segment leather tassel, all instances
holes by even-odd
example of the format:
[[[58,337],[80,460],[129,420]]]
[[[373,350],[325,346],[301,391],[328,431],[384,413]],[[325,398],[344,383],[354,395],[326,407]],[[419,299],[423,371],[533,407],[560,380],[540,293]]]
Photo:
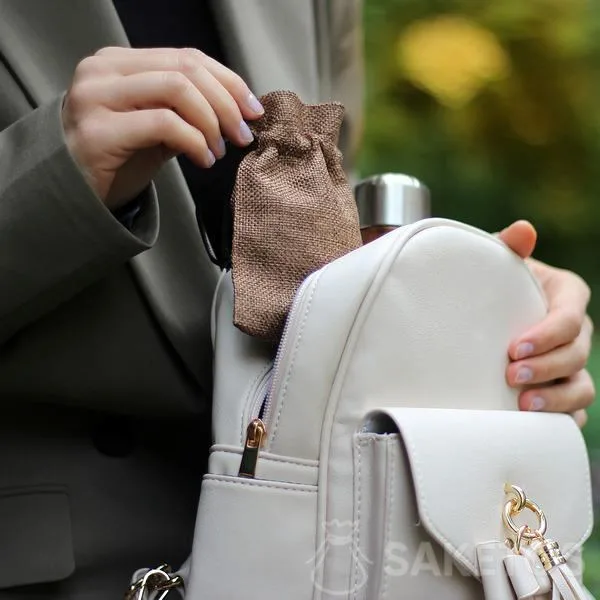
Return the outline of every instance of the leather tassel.
[[[575,577],[567,564],[564,563],[553,567],[547,572],[552,581],[552,600],[588,600],[589,597],[582,586]]]
[[[525,600],[534,598],[540,594],[541,588],[528,559],[522,555],[512,554],[505,557],[503,562],[515,594],[518,600]]]
[[[532,543],[532,547],[538,555],[552,583],[552,600],[588,600],[589,597],[582,585],[579,582],[568,565],[558,546],[557,542],[550,539],[542,539]]]
[[[520,549],[521,554],[527,558],[540,587],[538,594],[540,597],[551,592],[552,584],[549,576],[536,552],[528,546],[525,546]]]
[[[511,555],[511,552],[503,542],[499,541],[489,541],[478,545],[477,549],[478,565],[484,592],[484,596],[485,600],[515,600],[515,595],[513,591],[513,587],[503,562],[506,557]]]

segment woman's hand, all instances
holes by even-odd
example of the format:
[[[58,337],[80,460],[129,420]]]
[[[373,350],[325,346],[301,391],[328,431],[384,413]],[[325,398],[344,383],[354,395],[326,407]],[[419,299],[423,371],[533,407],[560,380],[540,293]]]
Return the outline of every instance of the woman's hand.
[[[92,187],[109,209],[113,210],[125,204],[143,190],[163,163],[177,154],[184,153],[200,167],[209,168],[225,154],[224,136],[238,146],[248,145],[252,140],[252,135],[245,121],[259,118],[264,110],[242,79],[224,66],[196,49],[136,49],[113,47],[103,49],[79,63],[63,106],[63,123],[68,147]]]
[[[530,224],[524,221],[518,221],[500,233],[499,237],[514,251],[525,259],[545,292],[550,310],[545,319],[511,342],[508,350],[511,362],[507,370],[507,382],[514,387],[524,387],[519,399],[521,410],[539,410],[572,413],[581,427],[587,419],[585,408],[593,402],[595,395],[594,382],[585,367],[590,354],[593,329],[592,321],[586,313],[590,297],[590,289],[580,277],[569,271],[555,268],[530,258],[536,241],[536,232]]]

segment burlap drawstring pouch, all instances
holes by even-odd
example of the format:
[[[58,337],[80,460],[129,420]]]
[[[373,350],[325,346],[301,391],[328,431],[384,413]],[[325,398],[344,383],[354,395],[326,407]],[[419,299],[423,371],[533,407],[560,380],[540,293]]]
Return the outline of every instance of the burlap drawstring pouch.
[[[239,167],[232,197],[233,223],[232,257],[232,273],[234,288],[234,324],[248,334],[275,342],[279,341],[294,294],[305,277],[329,262],[359,247],[362,243],[356,205],[342,166],[342,155],[336,146],[345,108],[339,103],[305,105],[295,93],[277,90],[261,98],[266,114],[252,125],[256,140],[255,147],[245,156]]]

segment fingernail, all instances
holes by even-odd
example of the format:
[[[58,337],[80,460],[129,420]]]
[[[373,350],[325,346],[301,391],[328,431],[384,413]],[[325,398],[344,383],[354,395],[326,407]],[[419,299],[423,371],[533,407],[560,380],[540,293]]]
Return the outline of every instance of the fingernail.
[[[249,143],[253,141],[254,137],[250,129],[245,121],[242,121],[240,125],[240,135],[243,142]]]
[[[250,109],[254,112],[260,115],[264,114],[264,108],[262,105],[253,93],[249,93],[247,100],[247,104]]]
[[[545,405],[545,401],[542,397],[536,396],[531,401],[529,408],[530,411],[539,411],[543,409]]]
[[[215,155],[209,150],[207,150],[207,165],[208,167],[212,167],[216,161]]]
[[[529,381],[533,378],[533,373],[531,369],[527,367],[521,367],[517,372],[516,383],[525,383]]]
[[[532,343],[526,342],[527,343],[522,343],[517,346],[516,353],[516,358],[519,359],[527,357],[533,353],[534,347]]]
[[[217,145],[218,158],[222,158],[226,153],[226,147],[224,139],[221,137],[218,142]]]

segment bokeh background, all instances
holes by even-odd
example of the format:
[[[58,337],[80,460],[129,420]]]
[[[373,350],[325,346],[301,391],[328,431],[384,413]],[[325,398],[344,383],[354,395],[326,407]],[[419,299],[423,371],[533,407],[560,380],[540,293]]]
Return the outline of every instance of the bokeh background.
[[[596,323],[600,323],[600,62],[600,0],[365,0],[365,39],[367,68],[365,141],[360,161],[360,175],[392,171],[414,175],[431,187],[434,215],[458,219],[495,232],[519,217],[531,220],[540,233],[536,258],[576,271],[586,279],[594,292],[590,312]],[[600,404],[590,410],[590,420],[584,431],[592,459],[597,515],[600,503],[600,435]],[[585,549],[586,582],[592,592],[600,598],[600,525]],[[588,365],[597,385],[600,381],[600,342]]]

